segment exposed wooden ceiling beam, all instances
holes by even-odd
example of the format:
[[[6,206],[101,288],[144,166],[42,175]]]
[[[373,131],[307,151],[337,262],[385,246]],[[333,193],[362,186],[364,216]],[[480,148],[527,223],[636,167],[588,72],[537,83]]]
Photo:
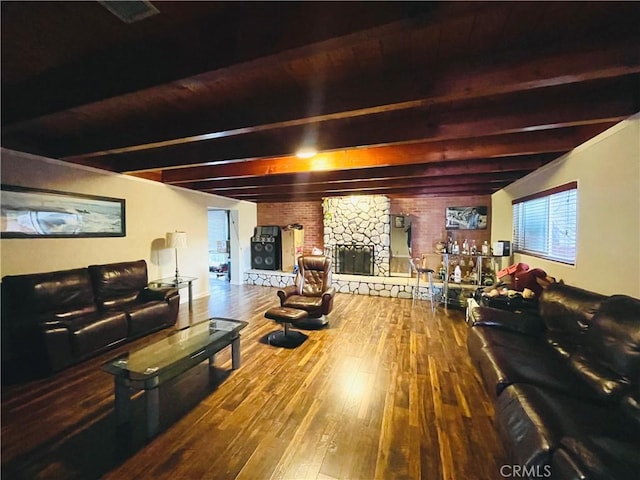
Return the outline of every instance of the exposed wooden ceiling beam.
[[[368,168],[344,170],[311,172],[262,176],[216,179],[194,182],[172,182],[182,187],[205,191],[219,189],[244,187],[253,188],[260,188],[264,186],[281,186],[321,184],[328,185],[343,182],[357,182],[367,180],[376,180],[381,181],[397,179],[404,179],[409,183],[415,180],[442,176],[473,175],[484,173],[501,173],[532,171],[544,165],[559,156],[560,151],[548,154],[534,155],[519,157],[510,157],[506,159],[476,159],[467,161]],[[133,173],[137,176],[142,174]]]
[[[526,155],[566,151],[601,132],[613,124],[608,123],[555,130],[551,132],[530,132],[453,141],[429,142],[371,148],[356,149],[322,153],[310,159],[300,159],[296,157],[272,158],[210,166],[183,168],[163,171],[163,181],[171,183],[176,182],[223,178],[257,176],[311,171],[340,170],[381,166],[404,165],[498,157]]]
[[[368,190],[352,191],[348,193],[340,192],[333,193],[336,195],[386,195],[392,197],[432,196],[471,195],[490,195],[507,184],[478,185],[447,186],[422,188],[415,189],[408,187],[393,189]],[[240,200],[245,200],[258,203],[273,202],[316,201],[333,195],[325,193],[308,193],[303,192],[282,192],[278,194],[262,195],[257,193],[253,195],[238,195],[231,197]]]
[[[316,146],[321,150],[333,150],[357,146],[384,145],[428,138],[432,141],[493,135],[507,133],[616,122],[628,117],[640,107],[640,99],[625,95],[620,98],[602,99],[602,94],[597,93],[590,96],[594,103],[570,98],[562,105],[547,107],[543,97],[531,100],[505,101],[498,99],[490,105],[482,105],[473,109],[459,110],[451,112],[417,112],[391,118],[384,115],[369,117],[347,123],[325,124],[315,133],[318,137]],[[279,132],[275,137],[263,133],[203,142],[148,151],[111,156],[103,159],[99,157],[86,160],[82,157],[74,159],[80,163],[117,171],[150,170],[161,169],[176,164],[176,158],[185,165],[225,163],[234,159],[250,159],[259,156],[289,156],[296,147],[294,139],[304,138],[305,132],[300,128],[292,131]]]
[[[249,186],[206,189],[201,191],[234,197],[234,196],[246,194],[251,195],[257,192],[261,195],[280,194],[287,189],[294,192],[315,193],[325,192],[329,194],[340,192],[346,192],[372,190],[380,191],[407,187],[412,188],[461,185],[468,185],[479,184],[487,186],[496,183],[502,185],[510,183],[530,172],[528,171],[513,171],[498,174],[494,173],[480,173],[472,175],[464,175],[429,177],[422,177],[414,179],[400,178],[388,178],[383,180],[373,179],[336,182],[329,184],[314,182],[269,186]]]

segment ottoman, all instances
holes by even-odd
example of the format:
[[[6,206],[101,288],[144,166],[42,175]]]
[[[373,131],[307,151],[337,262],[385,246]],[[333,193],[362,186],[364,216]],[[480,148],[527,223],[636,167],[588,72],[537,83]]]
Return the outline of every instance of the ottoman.
[[[302,344],[308,337],[301,332],[290,330],[290,326],[294,325],[298,322],[307,318],[308,314],[306,311],[287,307],[276,306],[271,308],[265,312],[264,317],[273,320],[283,325],[283,329],[269,334],[267,338],[269,344],[281,347],[290,348],[295,348]]]

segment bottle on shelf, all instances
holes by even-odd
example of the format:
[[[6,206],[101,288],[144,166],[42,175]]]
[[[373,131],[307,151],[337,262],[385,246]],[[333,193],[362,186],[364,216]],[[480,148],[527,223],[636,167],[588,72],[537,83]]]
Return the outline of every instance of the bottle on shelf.
[[[476,241],[474,240],[472,240],[471,249],[470,248],[471,254],[472,255],[477,255],[477,250]]]
[[[464,239],[462,248],[462,252],[464,255],[468,255],[469,253],[469,245],[467,239]]]
[[[488,256],[490,252],[489,251],[489,246],[487,241],[485,240],[483,243],[481,251],[483,256]]]
[[[458,244],[457,240],[456,240],[453,245],[452,249],[452,253],[457,255],[458,254],[460,253],[460,248]]]
[[[461,283],[462,278],[462,274],[461,269],[459,265],[456,265],[455,269],[454,270],[454,282],[457,283]]]

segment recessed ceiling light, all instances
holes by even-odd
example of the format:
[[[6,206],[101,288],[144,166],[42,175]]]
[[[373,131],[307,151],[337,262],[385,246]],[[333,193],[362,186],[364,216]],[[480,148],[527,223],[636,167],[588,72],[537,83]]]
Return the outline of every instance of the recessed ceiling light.
[[[305,159],[314,157],[317,153],[316,149],[305,147],[307,148],[302,148],[295,153],[298,158]]]

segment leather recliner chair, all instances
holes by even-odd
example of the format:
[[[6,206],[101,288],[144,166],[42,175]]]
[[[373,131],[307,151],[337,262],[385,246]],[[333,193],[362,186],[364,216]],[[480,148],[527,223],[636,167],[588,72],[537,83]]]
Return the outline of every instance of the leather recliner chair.
[[[277,293],[280,299],[281,306],[308,311],[309,318],[303,323],[309,327],[321,327],[327,325],[326,315],[332,310],[335,293],[335,289],[332,285],[332,273],[331,258],[320,255],[307,255],[298,258],[298,271],[293,285],[280,289]]]

